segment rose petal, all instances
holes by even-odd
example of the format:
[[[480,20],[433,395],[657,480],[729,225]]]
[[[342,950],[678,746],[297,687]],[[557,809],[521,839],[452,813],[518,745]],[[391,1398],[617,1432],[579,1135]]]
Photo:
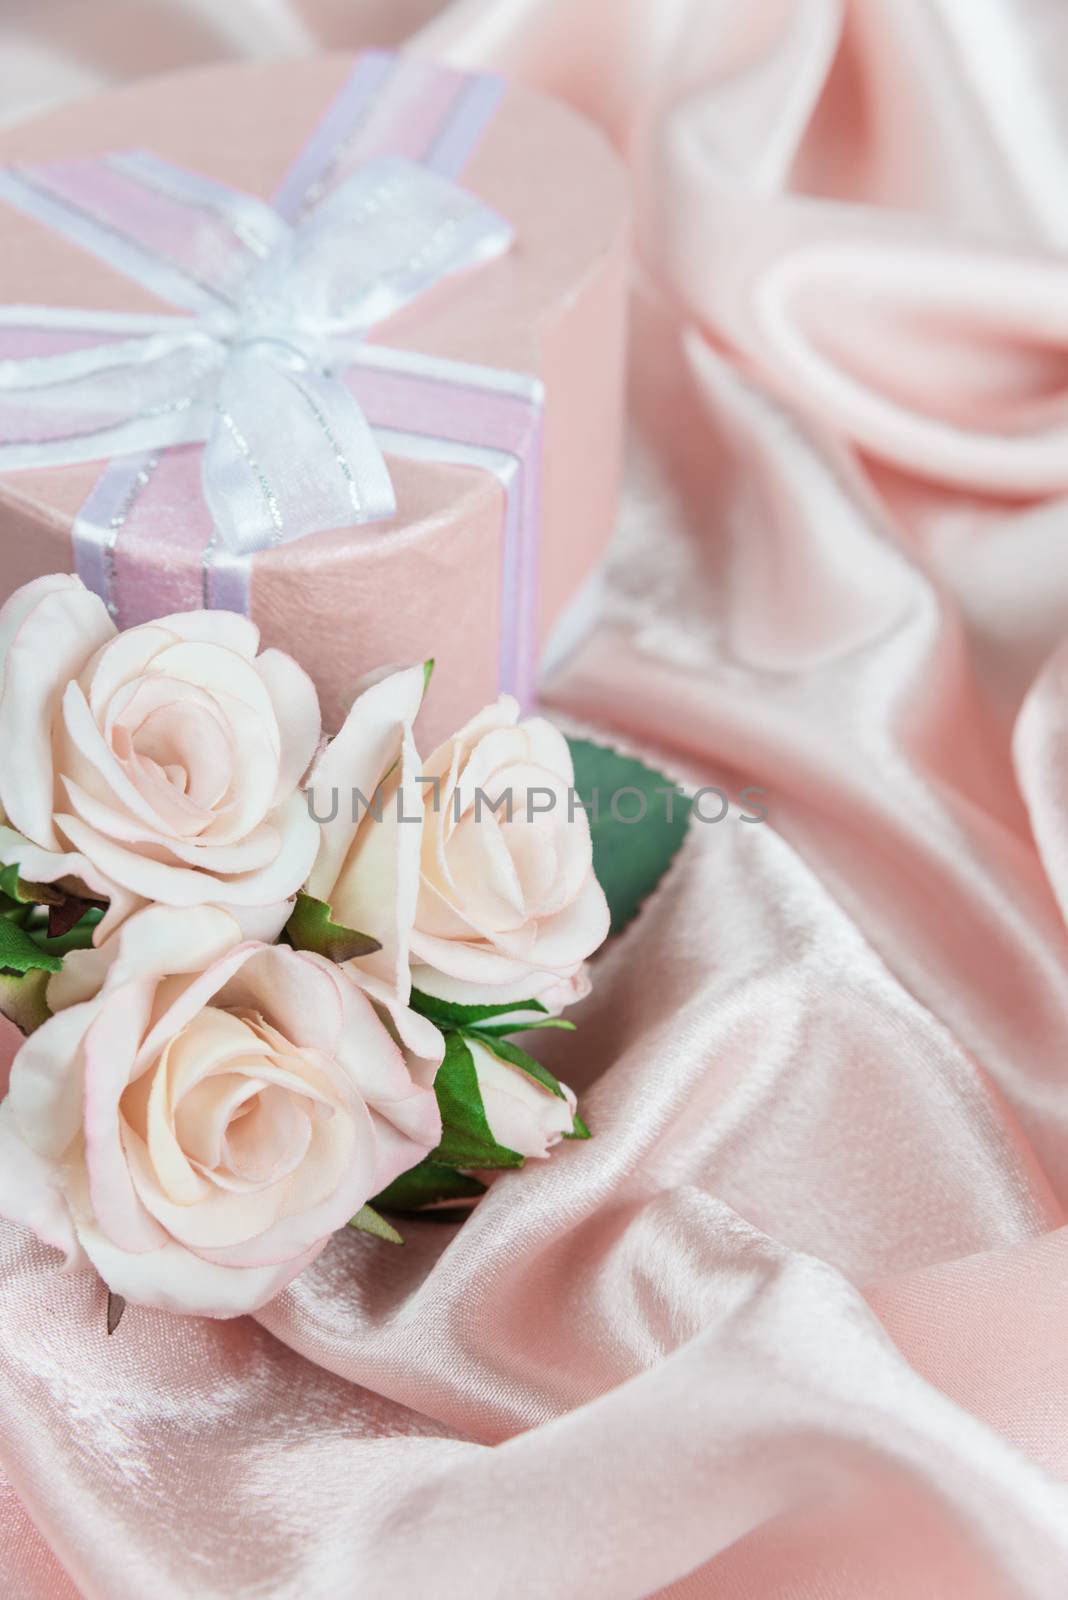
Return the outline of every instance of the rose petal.
[[[283,944],[251,950],[240,971],[233,974],[219,993],[219,1005],[257,1010],[292,1044],[331,1055],[339,1045],[345,1024],[345,988],[335,964],[310,952],[296,951]]]
[[[207,1247],[199,1253],[207,1259],[234,1267],[262,1266],[283,1261],[295,1251],[310,1248],[303,1241],[327,1237],[345,1225],[377,1191],[377,1143],[372,1119],[365,1107],[359,1104],[345,1122],[352,1137],[343,1160],[339,1165],[339,1177],[335,1188],[315,1205],[295,1205],[292,1214],[281,1218],[257,1237],[230,1247]],[[316,1160],[310,1155],[304,1167],[313,1168]]]
[[[335,1058],[361,1097],[370,1104],[376,1106],[405,1098],[412,1092],[413,1085],[402,1051],[376,1012],[369,995],[350,978],[346,969],[335,967],[334,972],[343,1009],[343,1023],[335,1048]]]
[[[295,893],[305,881],[318,847],[318,832],[301,795],[295,795],[272,815],[272,825],[279,827],[280,841],[276,858],[264,867],[221,878],[192,868],[155,861],[104,836],[77,817],[65,812],[56,818],[63,832],[80,852],[91,858],[110,879],[146,899],[174,906],[191,906],[211,901],[228,906],[269,906]]]
[[[123,1141],[120,1100],[132,1077],[137,1050],[150,1013],[156,985],[150,977],[122,984],[116,991],[104,997],[83,1042],[85,1167],[93,1211],[103,1231],[120,1247],[137,1252],[158,1248],[166,1236],[145,1212],[131,1183]]]
[[[468,754],[459,771],[457,783],[459,794],[450,807],[450,818],[455,823],[473,807],[478,789],[494,796],[509,784],[504,775],[514,769],[529,766],[529,742],[522,726],[510,726],[490,731]],[[544,769],[546,777],[535,781],[552,782],[556,776],[548,769]],[[512,784],[516,805],[520,800],[520,790]]]
[[[341,925],[368,933],[379,941],[381,949],[357,960],[361,969],[389,983],[399,999],[406,1002],[410,994],[408,936],[414,920],[419,893],[423,796],[418,786],[419,760],[412,738],[406,733],[402,744],[399,769],[393,781],[382,786],[382,820],[369,813],[357,831],[330,900],[334,920]]]
[[[0,692],[3,686],[7,652],[23,621],[47,595],[70,590],[80,591],[85,589],[80,579],[70,574],[55,573],[41,576],[23,585],[14,591],[0,607]]]
[[[440,1111],[434,1118],[434,1110],[425,1099],[419,1099],[411,1108],[419,1112],[420,1119],[413,1128],[412,1134],[403,1132],[397,1121],[388,1119],[377,1111],[371,1112],[375,1135],[376,1165],[374,1178],[369,1197],[379,1193],[396,1179],[416,1165],[441,1141]]]
[[[525,989],[525,997],[533,993],[533,985],[542,975],[536,966],[499,951],[487,943],[466,942],[459,939],[444,939],[424,934],[416,928],[411,935],[411,950],[413,961],[413,985],[421,987],[416,971],[423,965],[465,984],[494,989],[499,985],[508,987],[508,998],[513,998],[512,988]]]
[[[27,610],[27,595],[15,595],[0,615],[0,628],[11,632],[4,657],[4,686],[0,698],[0,748],[6,753],[0,774],[0,801],[7,818],[18,830],[43,848],[58,849],[59,843],[53,824],[54,782],[51,730],[67,686],[97,648],[114,635],[114,626],[101,599],[79,584],[38,590],[39,601]]]
[[[157,997],[159,1014],[145,1036],[139,1049],[136,1070],[140,1071],[152,1064],[174,1036],[206,1007],[227,982],[261,946],[250,942],[244,942],[225,951],[199,971],[189,976],[186,981],[161,984]]]
[[[420,707],[426,678],[421,665],[396,672],[368,689],[356,700],[337,736],[329,743],[315,767],[308,784],[309,801],[317,818],[330,817],[336,798],[336,815],[321,824],[318,856],[308,882],[308,893],[328,902],[364,814],[360,804],[353,819],[353,794],[360,794],[369,804],[386,773],[398,758],[403,741]]]
[[[528,758],[531,764],[549,770],[569,787],[574,784],[574,768],[570,747],[566,738],[556,726],[544,718],[533,717],[525,719],[521,725],[528,744]]]
[[[46,1244],[64,1252],[67,1267],[81,1265],[82,1256],[62,1188],[59,1167],[33,1150],[25,1141],[10,1101],[5,1101],[0,1107],[0,1216],[29,1229]]]
[[[123,810],[139,822],[152,837],[161,837],[160,820],[150,804],[132,782],[106,741],[92,714],[82,689],[76,682],[69,682],[62,698],[62,734],[57,740],[59,767],[66,784],[73,783],[99,803],[108,807],[108,815],[117,817]]]
[[[245,615],[225,610],[201,610],[170,614],[155,620],[152,626],[166,630],[173,636],[190,643],[203,643],[218,646],[232,652],[250,662],[255,659],[260,643],[260,631],[257,625]]]
[[[509,854],[519,885],[523,905],[531,914],[544,914],[561,908],[572,897],[566,891],[555,830],[538,828],[519,822],[501,830],[502,841]]]
[[[460,1004],[508,1003],[537,999],[553,1016],[586,997],[591,987],[589,976],[584,968],[565,977],[550,972],[525,970],[509,963],[510,975],[507,980],[488,986],[483,982],[472,984],[448,975],[435,968],[423,965],[413,965],[412,972],[413,987],[427,994]],[[500,1020],[514,1020],[516,1013],[503,1015]]]
[[[239,930],[234,918],[222,908],[211,904],[186,908],[151,906],[139,912],[124,925],[117,938],[115,963],[109,976],[109,987],[143,976],[198,974],[233,950],[239,941]]]
[[[154,1094],[162,1085],[166,1102],[172,1110],[203,1080],[216,1074],[229,1075],[247,1065],[260,1051],[259,1041],[246,1021],[210,1002],[217,997],[212,992],[208,1002],[190,1017],[181,1019],[181,1025],[166,1041],[149,1073]],[[171,1028],[179,1018],[175,1010],[168,1013]],[[152,1110],[150,1104],[146,1108],[145,1127],[149,1125]],[[247,961],[249,951],[242,954]]]
[[[353,964],[348,965],[343,980],[345,1022],[337,1058],[374,1114],[377,1147],[374,1193],[420,1161],[441,1141],[440,1111],[432,1083],[445,1048],[439,1031],[422,1029],[409,1009],[398,1004],[383,984],[380,989],[386,1013],[395,1024],[402,1043],[412,1040],[429,1054],[421,1059],[408,1057],[389,1034],[371,1000],[371,994],[348,979]]]
[[[319,1254],[327,1241],[324,1237],[300,1256],[269,1266],[245,1269],[213,1263],[173,1242],[147,1254],[133,1255],[115,1247],[90,1219],[78,1219],[78,1240],[109,1289],[130,1302],[173,1312],[229,1319],[257,1310],[271,1300]]]
[[[176,1133],[171,1107],[170,1083],[166,1067],[168,1053],[165,1049],[156,1068],[149,1070],[150,1084],[145,1115],[144,1137],[155,1173],[166,1197],[178,1205],[191,1206],[210,1197],[212,1190],[211,1182],[194,1169]],[[118,1241],[113,1229],[108,1228],[109,1235]],[[141,1138],[140,1130],[135,1128],[134,1132]]]
[[[398,1040],[404,1053],[407,1070],[420,1087],[431,1088],[444,1055],[445,1041],[437,1027],[428,1019],[400,1000],[390,985],[364,972],[359,961],[346,963],[344,970],[351,980],[368,995],[378,1012],[388,1019],[387,1025]]]
[[[139,1197],[172,1238],[214,1260],[241,1266],[265,1265],[303,1252],[318,1240],[345,1224],[374,1191],[374,1138],[367,1109],[357,1102],[344,1113],[316,1123],[308,1155],[298,1170],[274,1185],[251,1192],[227,1191],[212,1185],[209,1196],[195,1205],[177,1205],[166,1196],[145,1146],[131,1134],[128,1151],[131,1172]]]
[[[171,858],[159,865],[181,864],[218,877],[225,877],[264,869],[271,866],[279,853],[280,837],[277,829],[269,823],[256,826],[236,844],[220,845],[170,837],[162,840],[158,828],[140,823],[100,804],[71,780],[64,778],[64,787],[76,816],[96,833],[121,846],[147,845]],[[141,855],[134,847],[130,853]]]
[[[452,835],[447,852],[450,881],[447,897],[452,908],[480,932],[514,930],[522,927],[527,918],[527,910],[519,876],[496,819],[485,815],[477,819],[473,814],[466,817]]]
[[[25,1040],[12,1066],[8,1096],[4,1103],[16,1118],[23,1140],[41,1157],[58,1163],[81,1131],[84,1074],[81,1047],[86,1031],[99,1012],[101,1000],[94,999],[50,1017]]]
[[[94,932],[94,942],[98,943],[111,934],[141,903],[138,897],[116,884],[102,873],[96,865],[81,854],[70,852],[50,852],[37,847],[12,830],[0,826],[0,863],[18,865],[22,877],[31,882],[44,883],[61,883],[87,898],[98,898],[109,902],[105,916]]]
[[[267,905],[246,907],[240,906],[228,908],[238,924],[243,939],[268,944],[274,943],[289,920],[294,907],[294,898],[288,898]]]
[[[453,736],[438,746],[425,764],[426,770],[443,776],[448,770],[456,753],[462,762],[466,762],[470,753],[485,735],[496,729],[514,726],[519,717],[519,704],[511,695],[500,695],[498,699],[478,712]]]
[[[533,958],[534,963],[546,969],[564,973],[578,965],[594,952],[607,939],[610,923],[610,912],[604,892],[596,878],[591,873],[580,892],[570,904],[553,916],[538,923]]]
[[[321,738],[321,717],[317,692],[311,678],[291,657],[276,649],[269,649],[256,659],[255,668],[267,689],[276,717],[281,741],[277,784],[271,804],[276,806],[296,789],[310,766]]]
[[[253,662],[216,642],[180,641],[165,648],[153,660],[152,671],[199,687],[214,696],[222,692],[239,701],[259,719],[265,731],[269,730],[275,750],[279,748],[278,725],[270,695]]]
[[[149,623],[118,634],[99,651],[80,676],[80,686],[85,694],[94,720],[99,726],[103,725],[112,697],[127,684],[141,676],[157,654],[175,640],[175,635],[159,623]]]
[[[124,765],[133,782],[138,769],[179,767],[186,780],[180,791],[170,784],[167,797],[180,813],[188,810],[209,820],[212,810],[225,804],[235,776],[235,739],[216,697],[195,686],[156,675],[142,679],[112,698],[103,728],[108,744],[123,759],[120,743],[128,747]],[[158,802],[152,808],[159,814]]]
[[[224,1142],[222,1159],[212,1164],[217,1168],[213,1181],[236,1190],[243,1186],[258,1188],[268,1183],[278,1183],[296,1172],[307,1156],[311,1146],[314,1124],[308,1108],[293,1094],[276,1085],[269,1083],[246,1102],[250,1108],[246,1114],[230,1122]],[[204,1084],[201,1092],[206,1096],[211,1086]],[[226,1111],[221,1107],[218,1113],[220,1120]]]

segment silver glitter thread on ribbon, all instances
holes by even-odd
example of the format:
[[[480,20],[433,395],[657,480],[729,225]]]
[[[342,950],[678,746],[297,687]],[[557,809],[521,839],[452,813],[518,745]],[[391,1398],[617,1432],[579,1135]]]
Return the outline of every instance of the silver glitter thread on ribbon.
[[[116,545],[122,529],[159,466],[160,455],[154,454],[112,462],[101,477],[75,522],[73,536],[76,571],[83,582],[101,596],[112,618],[118,620],[115,562]]]
[[[393,515],[396,502],[384,456],[342,375],[352,342],[454,273],[503,253],[512,244],[511,226],[449,180],[403,158],[382,157],[345,178],[295,228],[266,204],[141,153],[0,175],[0,195],[195,314],[153,333],[130,334],[121,350],[101,345],[5,362],[0,370],[0,471],[138,453],[204,441],[201,482],[217,535],[208,566],[223,548],[238,558],[312,533]],[[145,237],[133,238],[116,225],[125,191],[140,187],[153,195]]]
[[[217,405],[216,412],[228,434],[236,446],[260,492],[276,536],[272,542],[279,542],[283,528],[283,523],[278,498],[265,476],[258,460],[231,413]]]

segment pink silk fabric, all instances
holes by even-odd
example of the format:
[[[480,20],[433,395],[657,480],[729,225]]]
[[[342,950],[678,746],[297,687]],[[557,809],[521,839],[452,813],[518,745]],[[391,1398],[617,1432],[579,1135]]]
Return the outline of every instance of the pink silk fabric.
[[[255,1322],[183,1322],[133,1308],[109,1341],[98,1283],[54,1274],[51,1252],[5,1228],[0,1302],[0,1592],[17,1600],[395,1600],[541,1600],[1064,1600],[1068,1580],[1068,643],[1068,10],[1057,0],[455,0],[429,19],[414,44],[462,66],[502,68],[563,96],[601,123],[631,162],[638,219],[628,475],[603,621],[549,688],[559,714],[737,802],[721,823],[695,823],[675,869],[639,919],[600,959],[577,1037],[554,1036],[551,1063],[582,1091],[595,1138],[499,1182],[462,1229],[415,1223],[403,1251],[346,1236]],[[181,44],[216,54],[307,48],[294,32],[355,46],[434,8],[172,2],[152,7]],[[108,32],[132,7],[101,0],[78,36],[83,69],[103,81],[136,70],[136,36]],[[27,2],[25,49],[56,50],[56,93],[70,54]],[[768,821],[740,821],[743,785],[761,786]],[[145,28],[144,69],[160,67],[161,37]]]

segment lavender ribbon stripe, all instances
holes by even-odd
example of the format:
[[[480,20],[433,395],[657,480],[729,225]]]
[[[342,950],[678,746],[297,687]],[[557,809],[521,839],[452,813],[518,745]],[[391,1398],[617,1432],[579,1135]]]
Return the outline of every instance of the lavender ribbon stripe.
[[[196,447],[208,523],[201,554],[202,603],[248,611],[252,556],[316,532],[393,516],[396,500],[383,451],[477,466],[496,475],[505,488],[501,685],[528,699],[531,690],[542,392],[537,379],[367,343],[376,326],[450,276],[496,258],[512,246],[511,225],[454,182],[495,111],[504,86],[493,76],[466,76],[415,58],[365,53],[269,205],[141,151],[0,172],[0,196],[185,313],[150,318],[27,306],[0,309],[0,471],[106,459],[102,476],[74,525],[76,570],[122,621],[127,611],[162,614],[190,601],[174,591],[174,562],[163,559],[132,575],[147,551],[189,548],[162,504],[146,510],[146,489],[172,452]]]

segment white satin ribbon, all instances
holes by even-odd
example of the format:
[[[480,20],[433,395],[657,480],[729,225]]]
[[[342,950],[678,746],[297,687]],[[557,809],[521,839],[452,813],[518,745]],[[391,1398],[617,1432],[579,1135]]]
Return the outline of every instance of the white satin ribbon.
[[[514,232],[506,221],[447,178],[401,157],[382,157],[358,169],[294,226],[265,203],[143,153],[0,172],[0,197],[89,250],[151,291],[184,309],[188,316],[126,316],[25,306],[4,308],[0,323],[25,333],[34,353],[0,361],[0,472],[156,452],[176,445],[203,442],[203,490],[223,549],[239,557],[316,532],[391,516],[397,508],[388,469],[362,410],[340,376],[368,331],[454,273],[494,258],[510,248]]]

